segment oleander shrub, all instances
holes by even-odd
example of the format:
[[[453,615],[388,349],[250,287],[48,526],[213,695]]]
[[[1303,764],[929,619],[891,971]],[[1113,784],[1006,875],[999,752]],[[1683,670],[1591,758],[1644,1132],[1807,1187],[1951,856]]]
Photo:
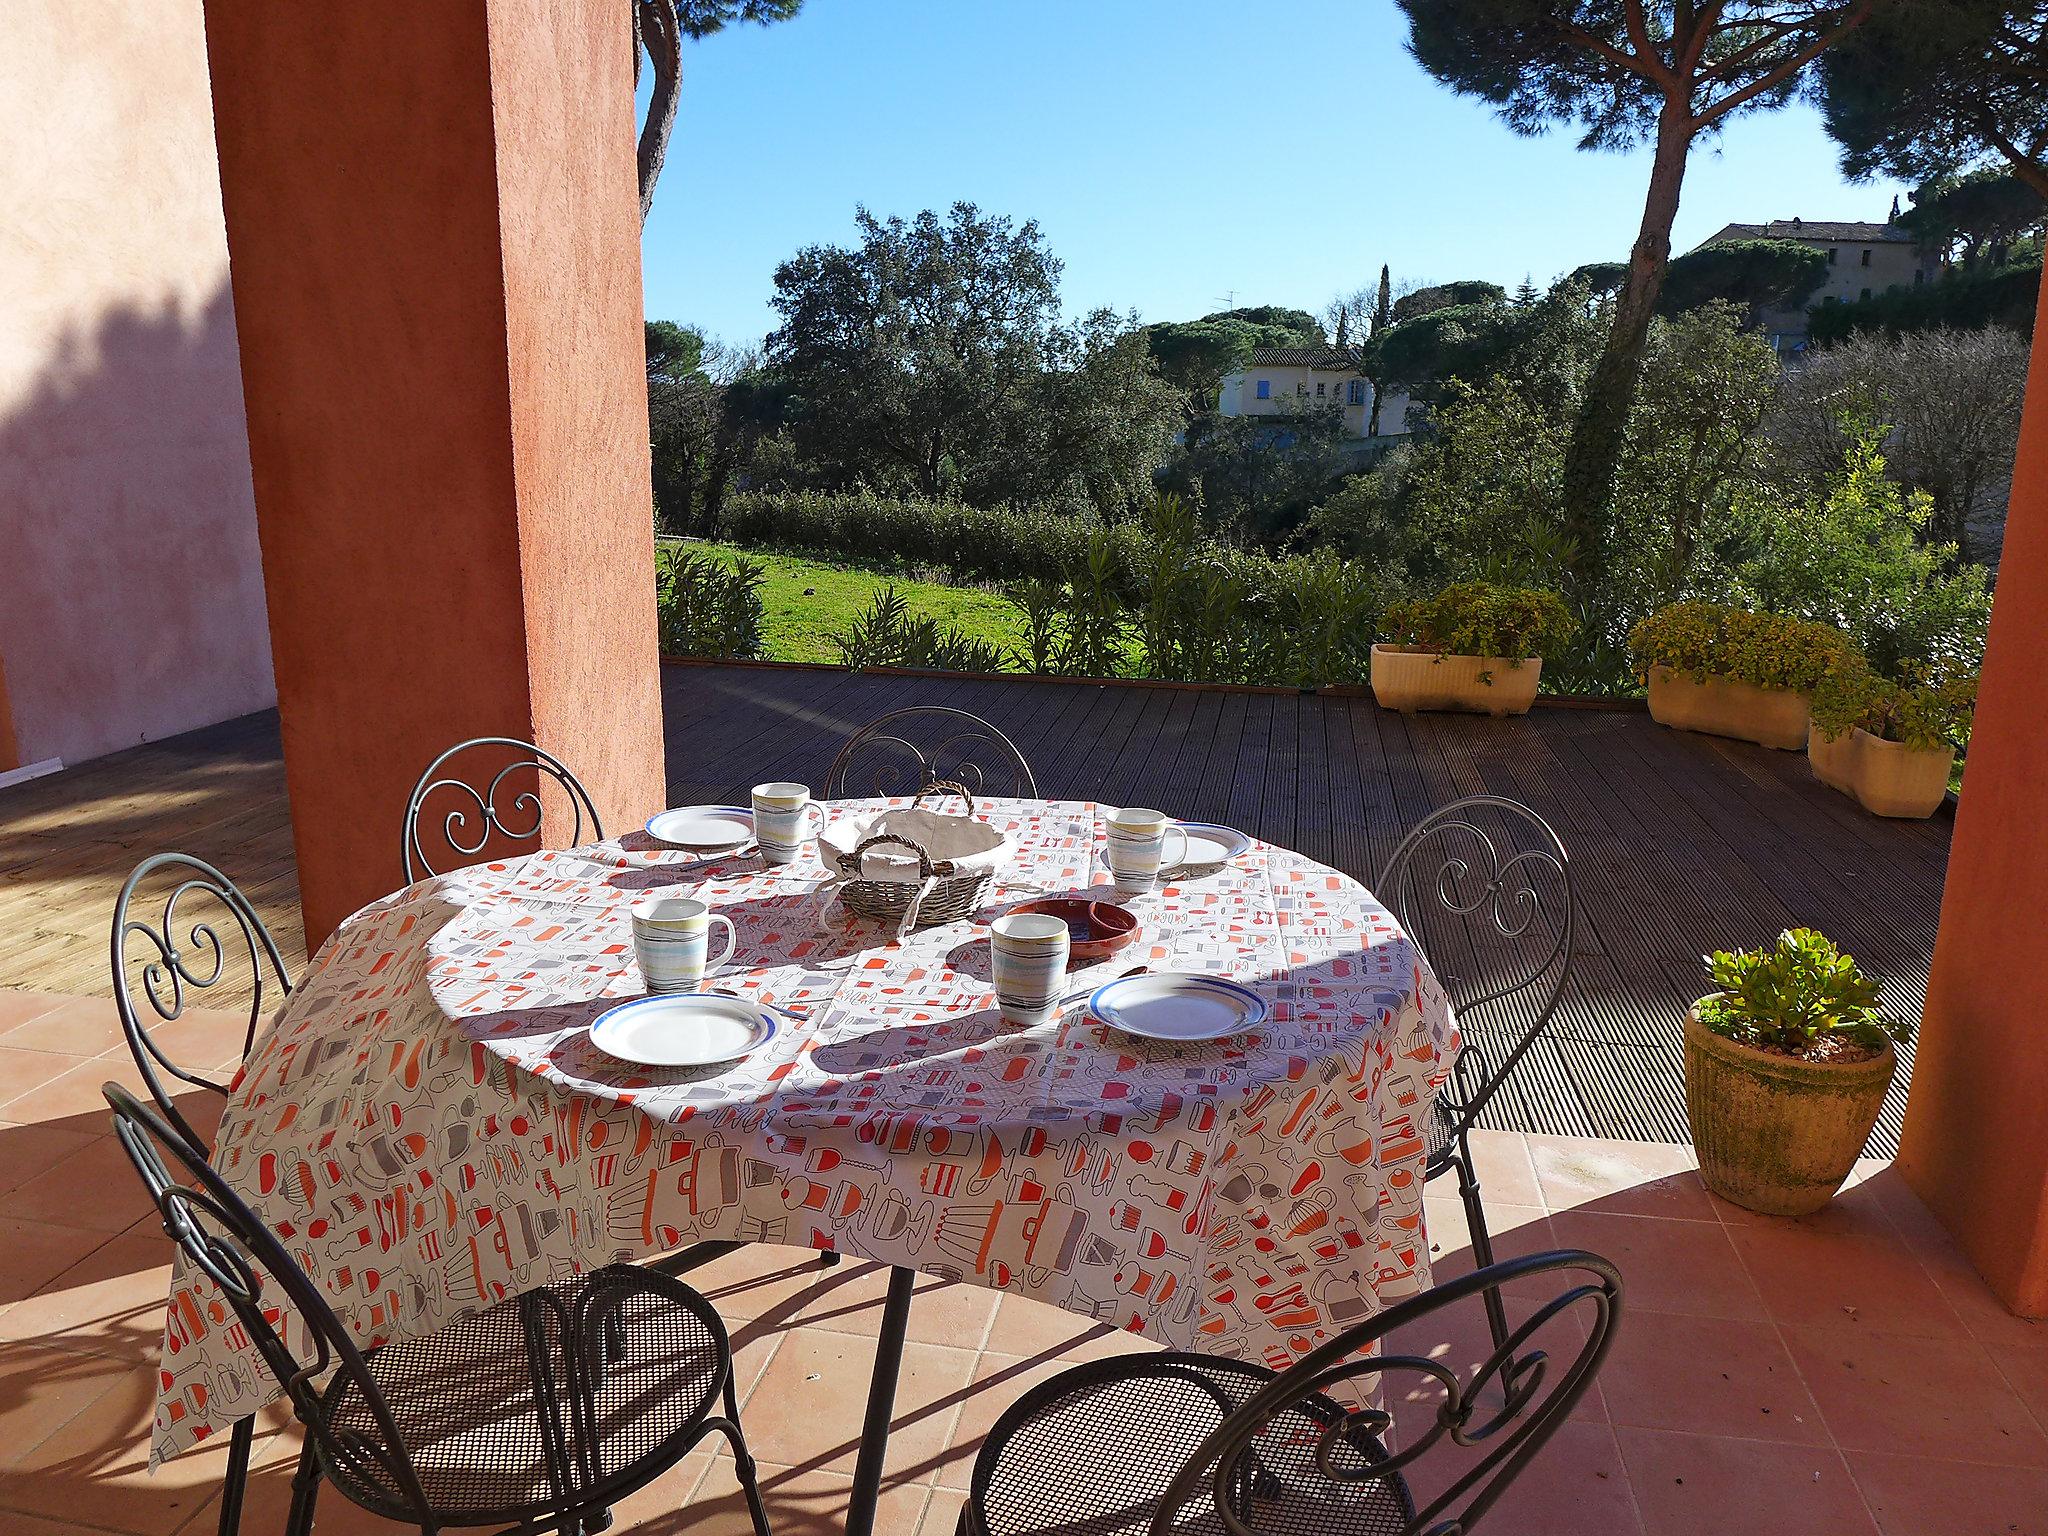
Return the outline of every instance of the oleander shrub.
[[[756,658],[762,650],[764,606],[759,592],[767,577],[764,565],[742,556],[731,567],[712,555],[692,552],[682,546],[659,546],[656,556],[656,589],[659,648],[666,655],[731,659]]]
[[[1641,676],[1660,664],[1697,682],[1712,676],[1747,682],[1759,687],[1809,693],[1833,670],[1859,655],[1850,637],[1831,625],[1706,602],[1682,602],[1665,607],[1637,622],[1628,635],[1631,656]]]
[[[892,584],[875,594],[868,608],[858,614],[847,628],[832,637],[849,668],[901,667],[972,673],[992,673],[1010,670],[1009,660],[996,645],[949,626],[942,626],[928,615],[912,615],[905,599]]]
[[[1557,592],[1477,580],[1452,584],[1431,598],[1410,600],[1390,608],[1385,621],[1390,641],[1438,654],[1510,658],[1516,666],[1526,657],[1545,657],[1569,643],[1578,627]]]

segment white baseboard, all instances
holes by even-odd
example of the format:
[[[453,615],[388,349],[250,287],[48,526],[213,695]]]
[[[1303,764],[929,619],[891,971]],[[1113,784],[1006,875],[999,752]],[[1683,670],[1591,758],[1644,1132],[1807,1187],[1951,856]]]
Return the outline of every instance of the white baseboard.
[[[0,772],[0,789],[58,772],[63,768],[62,759],[52,758]]]

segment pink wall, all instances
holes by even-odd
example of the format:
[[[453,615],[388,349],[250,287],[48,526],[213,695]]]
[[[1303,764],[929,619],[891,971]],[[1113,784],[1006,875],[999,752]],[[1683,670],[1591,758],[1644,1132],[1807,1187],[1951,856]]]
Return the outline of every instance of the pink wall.
[[[105,13],[65,0],[9,0],[0,61],[0,399],[0,660],[21,761],[78,760],[264,707],[274,698],[200,0],[133,0]]]

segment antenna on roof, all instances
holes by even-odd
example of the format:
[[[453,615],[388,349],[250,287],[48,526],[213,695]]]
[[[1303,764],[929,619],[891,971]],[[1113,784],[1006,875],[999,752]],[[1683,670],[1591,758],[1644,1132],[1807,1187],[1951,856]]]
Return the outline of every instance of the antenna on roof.
[[[1235,289],[1230,289],[1223,295],[1215,296],[1215,300],[1222,303],[1231,308],[1235,308]]]

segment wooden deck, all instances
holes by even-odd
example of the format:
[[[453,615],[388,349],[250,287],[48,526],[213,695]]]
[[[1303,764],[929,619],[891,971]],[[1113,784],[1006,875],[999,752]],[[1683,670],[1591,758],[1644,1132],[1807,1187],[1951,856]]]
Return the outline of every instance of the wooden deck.
[[[1386,713],[1369,698],[898,676],[754,667],[669,666],[663,674],[671,803],[744,800],[752,783],[779,777],[820,785],[839,743],[874,715],[911,703],[949,704],[990,718],[1019,744],[1047,796],[1152,805],[1177,815],[1227,823],[1340,868],[1369,884],[1407,826],[1443,802],[1481,790],[1518,798],[1551,820],[1570,850],[1585,917],[1563,1014],[1550,1039],[1533,1051],[1488,1116],[1501,1128],[1642,1140],[1686,1141],[1679,1043],[1684,1008],[1704,990],[1702,956],[1710,949],[1760,943],[1801,923],[1827,932],[1880,977],[1887,1006],[1918,1021],[1936,926],[1951,823],[1946,811],[1927,823],[1885,822],[1814,781],[1803,756],[1663,729],[1640,711],[1541,707],[1524,720]],[[1871,1147],[1874,1156],[1893,1150],[1909,1072],[1902,1069]]]
[[[1484,789],[1524,800],[1554,822],[1571,851],[1586,912],[1572,992],[1554,1037],[1531,1055],[1491,1116],[1503,1128],[1644,1140],[1685,1140],[1677,1040],[1684,1006],[1702,990],[1700,955],[1710,948],[1757,943],[1798,922],[1826,930],[1881,977],[1887,1004],[1917,1020],[1936,926],[1950,824],[1881,822],[1812,780],[1803,757],[1661,729],[1640,712],[1541,708],[1524,721],[1385,714],[1367,698],[895,676],[775,668],[670,666],[663,671],[671,803],[743,799],[753,782],[786,777],[820,785],[838,744],[875,714],[909,703],[953,704],[993,719],[1020,744],[1048,796],[1155,805],[1178,815],[1227,822],[1341,868],[1369,884],[1403,829],[1441,802]],[[121,878],[146,853],[173,846],[213,861],[244,885],[295,966],[304,958],[276,717],[264,714],[142,747],[0,793],[0,986],[100,995],[106,991],[106,925]],[[1890,1151],[1906,1083],[1903,1071],[1871,1150]]]

